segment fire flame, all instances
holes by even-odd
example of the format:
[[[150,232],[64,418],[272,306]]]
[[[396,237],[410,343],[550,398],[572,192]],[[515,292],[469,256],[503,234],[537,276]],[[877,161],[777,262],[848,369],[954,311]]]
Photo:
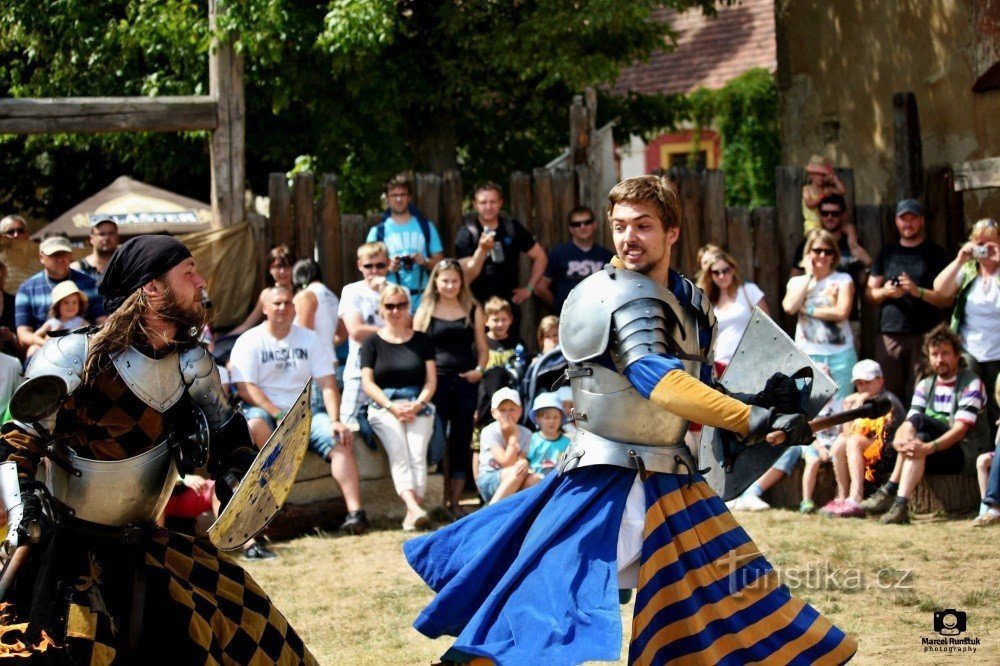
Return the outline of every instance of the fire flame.
[[[864,449],[863,454],[865,462],[865,480],[869,482],[875,482],[875,464],[881,459],[885,444],[885,437],[893,420],[891,411],[885,415],[874,418],[862,418],[853,422],[850,429],[850,434],[856,434],[864,436],[870,440],[870,444]]]
[[[12,658],[29,657],[35,654],[60,647],[42,629],[39,641],[33,645],[25,641],[25,636],[30,625],[26,622],[12,622],[14,615],[13,605],[8,603],[0,603],[0,658]]]

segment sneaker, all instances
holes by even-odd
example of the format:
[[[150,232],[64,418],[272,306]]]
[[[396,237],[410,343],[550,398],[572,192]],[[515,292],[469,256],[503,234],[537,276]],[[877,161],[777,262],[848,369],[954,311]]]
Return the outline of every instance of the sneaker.
[[[880,519],[880,524],[909,524],[909,520],[908,503],[900,503],[894,501],[891,506]]]
[[[864,518],[867,514],[860,504],[852,499],[844,499],[841,503],[830,515],[831,517],[846,518]]]
[[[276,553],[267,548],[265,544],[259,540],[255,540],[247,549],[243,550],[242,559],[250,561],[266,561],[275,559],[278,557]]]
[[[368,530],[369,524],[365,511],[362,509],[348,513],[344,521],[339,528],[342,531],[347,532],[353,535],[358,535],[363,534]]]
[[[1000,513],[995,510],[990,510],[972,521],[972,527],[984,527],[996,525],[1000,525]]]
[[[411,523],[406,520],[402,521],[402,529],[407,532],[419,530],[427,528],[429,525],[429,518],[426,512],[417,515]]]
[[[740,511],[765,511],[772,507],[759,497],[752,495],[742,495],[733,502],[733,510]]]
[[[895,498],[880,488],[869,497],[860,503],[860,507],[869,515],[877,515],[882,514],[890,509]]]
[[[816,510],[816,506],[814,501],[805,499],[800,502],[799,512],[803,514],[811,514]]]
[[[844,499],[833,499],[821,508],[819,509],[818,514],[826,516],[831,516],[836,515],[836,511],[839,510],[845,501]]]

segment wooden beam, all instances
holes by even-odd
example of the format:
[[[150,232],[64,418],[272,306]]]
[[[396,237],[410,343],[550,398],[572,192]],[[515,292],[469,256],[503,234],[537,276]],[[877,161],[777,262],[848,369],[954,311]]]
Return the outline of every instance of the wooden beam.
[[[954,190],[959,191],[995,187],[1000,187],[1000,158],[990,158],[960,163],[954,166]]]
[[[211,98],[216,99],[218,124],[212,134],[210,145],[211,169],[211,201],[213,216],[213,228],[223,228],[241,224],[244,219],[245,159],[245,124],[244,53],[235,49],[231,39],[214,41],[209,56],[209,77]],[[210,29],[215,32],[217,15],[225,10],[225,0],[209,0],[209,19]]]
[[[89,97],[0,99],[0,134],[85,133],[134,132],[143,131],[171,132],[190,130],[214,130],[218,125],[216,100],[210,96],[178,96],[174,97]]]
[[[894,177],[897,202],[907,198],[917,198],[923,194],[923,164],[919,117],[915,96],[912,92],[893,94],[894,162]]]

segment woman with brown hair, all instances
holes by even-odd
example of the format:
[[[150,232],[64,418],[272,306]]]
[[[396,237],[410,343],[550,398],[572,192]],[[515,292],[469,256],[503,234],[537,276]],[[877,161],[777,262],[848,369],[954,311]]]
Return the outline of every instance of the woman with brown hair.
[[[290,293],[295,293],[292,275],[292,271],[295,259],[288,245],[278,245],[270,250],[268,254],[268,273],[265,278],[268,287],[278,286],[288,289]],[[243,322],[228,333],[227,337],[241,334],[261,323],[265,317],[259,299]]]
[[[434,344],[437,375],[437,390],[434,401],[441,421],[447,432],[448,487],[447,496],[449,510],[456,519],[464,514],[459,503],[467,480],[472,475],[472,452],[470,448],[478,393],[476,385],[481,381],[490,353],[485,331],[485,316],[482,306],[472,297],[459,262],[453,259],[444,259],[434,267],[414,318],[414,329],[427,332]]]
[[[720,376],[731,361],[744,330],[749,323],[755,307],[760,307],[764,312],[768,310],[763,291],[753,282],[744,282],[735,259],[723,250],[719,250],[707,255],[706,267],[699,276],[698,285],[707,296],[712,304],[717,320],[717,333],[714,352],[714,360],[716,376]]]

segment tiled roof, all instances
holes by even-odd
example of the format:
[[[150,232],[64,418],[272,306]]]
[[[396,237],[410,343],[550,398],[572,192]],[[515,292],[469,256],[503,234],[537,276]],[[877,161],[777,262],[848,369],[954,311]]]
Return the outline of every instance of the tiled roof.
[[[743,0],[738,5],[721,7],[715,17],[705,17],[699,9],[680,13],[663,8],[654,12],[654,19],[667,22],[676,34],[676,48],[668,52],[655,50],[647,62],[635,64],[624,69],[614,87],[614,91],[623,93],[632,90],[642,93],[686,93],[701,87],[717,89],[746,70],[756,67],[767,68],[773,72],[776,68],[775,23],[774,0]]]

